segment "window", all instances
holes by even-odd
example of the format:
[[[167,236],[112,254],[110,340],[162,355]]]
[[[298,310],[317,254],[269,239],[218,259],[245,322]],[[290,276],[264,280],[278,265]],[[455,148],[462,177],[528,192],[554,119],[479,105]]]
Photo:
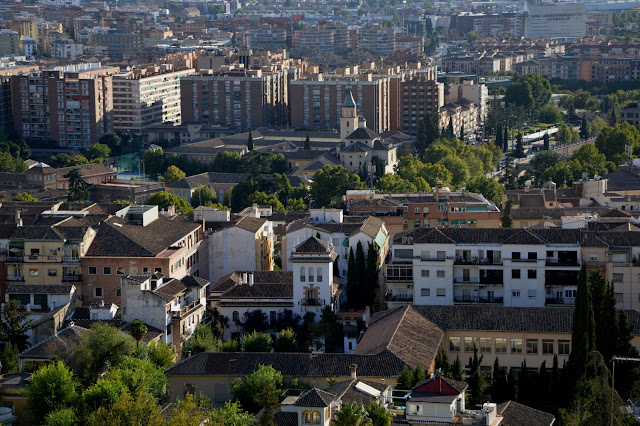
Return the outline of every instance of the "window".
[[[117,275],[124,275],[125,271],[124,267],[120,266],[118,266],[116,271]]]
[[[12,294],[8,296],[10,300],[17,300],[19,301],[21,305],[26,305],[30,304],[30,295],[28,294]]]
[[[430,275],[430,271],[428,270],[421,270],[421,277],[424,278],[428,278]]]
[[[613,281],[617,283],[622,283],[624,280],[624,274],[622,273],[613,273]]]
[[[129,268],[129,274],[132,275],[137,275],[138,271],[138,268],[133,266]]]
[[[97,267],[88,267],[88,274],[91,275],[96,275],[97,273]]]
[[[470,269],[463,269],[463,282],[469,282],[470,280]]]
[[[428,251],[421,251],[421,260],[429,260],[430,258],[430,252]]]
[[[483,337],[482,336],[479,340],[479,348],[480,352],[485,353],[490,353],[491,351],[491,338]]]
[[[537,260],[537,253],[535,252],[528,252],[528,259],[531,260]]]
[[[495,338],[495,352],[498,353],[507,353],[507,339],[505,338]]]
[[[521,271],[518,269],[512,269],[512,279],[520,279],[521,277]]]
[[[554,256],[554,251],[547,251],[546,253],[546,257],[549,258],[553,258]]]
[[[520,297],[520,290],[513,290],[512,293],[512,297]]]
[[[553,354],[554,352],[554,340],[544,339],[542,341],[542,353],[545,354]]]
[[[239,321],[239,313],[238,311],[234,311],[232,314],[232,320],[236,323],[240,322]]]
[[[96,287],[94,291],[95,297],[99,298],[103,297],[103,288],[101,287]]]
[[[446,289],[444,288],[437,288],[436,293],[436,294],[438,297],[442,297],[446,296]]]
[[[450,337],[449,340],[449,351],[452,352],[459,352],[460,350],[461,338],[459,337]]]
[[[526,344],[527,355],[528,354],[538,354],[538,340],[536,339],[527,339]]]
[[[150,268],[148,267],[143,267],[143,275],[149,275],[150,273]]]
[[[511,353],[522,353],[522,347],[523,343],[521,338],[512,338],[511,341]]]
[[[619,292],[617,292],[615,293],[616,303],[622,303],[623,301],[623,293]]]
[[[121,288],[118,288],[116,291],[116,297],[121,297]]]
[[[569,355],[570,351],[570,344],[569,340],[558,340],[558,354],[561,355]]]
[[[444,251],[437,251],[437,259],[440,260],[445,260],[446,258],[446,252]]]
[[[301,282],[305,282],[306,280],[305,271],[305,267],[300,267],[300,280]]]
[[[577,293],[577,288],[565,288],[564,291],[564,297],[567,298],[575,298]]]
[[[420,214],[421,210],[420,207],[416,207],[415,210],[415,214]]]
[[[51,276],[56,276],[57,274],[57,270],[55,269],[48,269],[48,275]]]
[[[425,296],[426,297],[430,296],[430,288],[422,288],[421,291],[421,296]]]
[[[438,270],[437,273],[437,277],[440,278],[445,278],[445,271],[443,270]]]
[[[30,269],[29,271],[29,275],[33,277],[34,276],[38,276],[38,270],[36,269]]]
[[[512,260],[520,260],[521,258],[521,253],[519,252],[512,252]]]
[[[465,337],[464,340],[464,351],[467,352],[473,352],[475,340],[475,338],[471,337]]]
[[[598,259],[598,254],[589,254],[589,261],[592,262],[597,262],[599,258]]]
[[[318,267],[316,271],[316,278],[317,282],[322,282],[322,268]]]
[[[528,298],[533,299],[535,299],[537,296],[537,290],[528,290]]]
[[[162,268],[160,267],[155,267],[154,269],[154,273],[162,273]]]
[[[34,305],[41,306],[39,307],[44,308],[48,306],[47,302],[48,298],[47,294],[34,294]]]
[[[111,267],[103,267],[103,275],[111,275],[112,271],[111,273]]]
[[[536,279],[537,277],[537,271],[535,270],[528,270],[528,279]]]
[[[305,410],[305,411],[302,412],[302,423],[310,424],[311,422],[311,414],[310,412]]]
[[[314,282],[314,274],[313,267],[309,267],[308,271],[309,275],[308,277],[309,281],[310,282]]]
[[[394,253],[394,257],[399,258],[412,258],[413,256],[413,250],[411,249],[395,249]]]
[[[314,411],[312,416],[312,420],[313,424],[320,424],[321,422],[321,415],[319,411]]]

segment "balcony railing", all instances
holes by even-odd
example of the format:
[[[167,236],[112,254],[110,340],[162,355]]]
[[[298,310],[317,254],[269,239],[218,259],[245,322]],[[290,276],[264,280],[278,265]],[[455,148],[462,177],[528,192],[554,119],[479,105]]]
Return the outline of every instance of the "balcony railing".
[[[82,280],[82,276],[80,275],[63,275],[62,278],[62,282],[79,282]]]
[[[387,294],[385,298],[386,301],[391,301],[406,302],[410,303],[413,302],[414,298],[413,299],[413,294]]]
[[[546,298],[545,302],[547,306],[548,305],[574,305],[575,303],[575,298]]]
[[[572,267],[579,267],[580,265],[580,261],[578,260],[566,260],[548,258],[547,260],[546,258],[546,266],[553,266]]]
[[[480,279],[468,280],[468,281],[458,278],[454,278],[454,284],[457,285],[503,285],[504,283],[501,278],[495,278],[487,277],[489,278],[480,277]]]
[[[486,304],[503,304],[503,297],[496,297],[492,299],[484,298],[476,296],[454,296],[454,303],[463,303]]]
[[[24,282],[24,276],[22,276],[8,275],[7,277],[6,275],[5,281],[10,282]]]
[[[75,263],[80,262],[80,258],[79,257],[65,256],[63,258],[63,262],[71,263]]]
[[[200,304],[200,300],[196,300],[196,301],[190,303],[190,304],[186,305],[183,307],[178,311],[172,311],[172,317],[178,319],[183,318],[188,315],[192,312],[200,308],[205,308],[205,305]]]
[[[325,305],[325,301],[324,299],[312,298],[302,298],[299,303],[303,306],[323,306]]]
[[[456,257],[454,261],[455,266],[456,265],[478,265],[480,260],[476,257],[470,258]]]
[[[11,263],[23,262],[24,261],[24,257],[22,256],[7,256],[6,258],[6,262]]]

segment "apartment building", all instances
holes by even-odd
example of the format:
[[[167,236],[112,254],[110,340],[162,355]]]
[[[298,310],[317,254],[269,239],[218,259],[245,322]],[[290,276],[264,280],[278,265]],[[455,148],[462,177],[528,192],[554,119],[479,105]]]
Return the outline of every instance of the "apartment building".
[[[20,55],[20,36],[18,32],[7,29],[0,29],[0,56],[5,56]]]
[[[418,123],[427,115],[435,115],[444,104],[444,84],[437,82],[437,71],[435,66],[419,64],[413,72],[402,73],[391,79],[390,109],[390,128],[412,134],[416,134]],[[397,94],[395,89],[397,86]]]
[[[84,46],[70,39],[58,39],[51,41],[50,46],[48,50],[52,57],[67,59],[75,59],[80,56],[84,55]]]
[[[438,114],[438,122],[439,128],[446,128],[451,123],[453,127],[454,135],[459,135],[464,128],[465,134],[472,132],[474,132],[478,125],[478,121],[480,117],[479,108],[475,103],[463,98],[455,103],[448,103],[441,107]]]
[[[380,55],[387,56],[397,50],[397,29],[384,26],[377,24],[370,24],[360,29],[358,33],[358,48],[364,50]]]
[[[264,67],[258,70],[248,70],[238,65],[221,67],[219,71],[181,78],[181,113],[183,122],[196,122],[206,125],[219,124],[231,126],[240,131],[249,131],[260,127],[283,126],[288,122],[287,106],[288,102],[288,71],[282,66]]]
[[[160,66],[143,69],[136,69],[129,71],[123,71],[113,76],[113,129],[122,132],[130,132],[141,135],[142,130],[152,126],[161,125],[167,122],[177,125],[181,124],[181,105],[180,78],[194,73],[194,69],[189,69],[177,71]]]
[[[113,216],[102,221],[94,239],[81,261],[83,279],[82,284],[82,299],[85,304],[102,301],[121,305],[121,277],[128,275],[148,275],[159,273],[179,280],[186,275],[200,276],[200,255],[199,250],[202,240],[202,225],[188,221],[178,215],[164,214],[160,215],[157,206],[138,206],[132,205],[120,210]]]
[[[623,108],[620,113],[620,120],[628,123],[636,127],[640,127],[640,102],[636,105],[634,105]]]
[[[634,284],[640,275],[640,233],[611,230],[607,231],[593,231],[586,229],[498,229],[422,229],[396,234],[391,248],[392,256],[386,266],[387,303],[392,306],[408,303],[424,305],[485,304],[520,307],[573,305],[577,288],[577,279],[582,263],[586,264],[588,271],[601,270],[609,281],[613,280],[618,306],[625,309],[637,309],[640,304],[638,297],[640,292]]]
[[[327,55],[340,55],[348,53],[354,46],[350,35],[348,26],[338,23],[331,24],[327,23],[316,26],[303,28],[294,32],[294,48],[304,54]]]
[[[110,30],[103,31],[99,29],[101,31],[91,31],[89,34],[88,44],[106,49],[106,54],[113,57],[129,57],[139,55],[142,51],[144,44],[143,35],[138,33],[125,33],[120,31]]]
[[[479,122],[484,122],[488,111],[488,87],[484,84],[477,84],[470,80],[464,80],[464,82],[448,84],[445,89],[445,103],[457,103],[463,100],[463,99],[472,102],[477,106]]]
[[[290,126],[325,130],[338,129],[340,125],[340,119],[347,89],[350,89],[357,106],[357,113],[366,119],[369,128],[375,132],[380,133],[390,129],[390,108],[389,104],[390,80],[389,76],[374,77],[372,73],[360,74],[357,67],[340,70],[341,74],[317,74],[311,75],[305,79],[296,80],[289,83]]]
[[[15,130],[24,138],[45,140],[53,138],[61,147],[83,148],[98,141],[101,136],[112,129],[112,75],[119,71],[118,67],[103,66],[99,64],[80,64],[11,77],[12,109]]]
[[[586,33],[586,7],[584,4],[572,3],[558,3],[554,4],[525,4],[521,12],[524,16],[524,38],[538,38],[542,37],[563,39],[580,38],[584,37]]]

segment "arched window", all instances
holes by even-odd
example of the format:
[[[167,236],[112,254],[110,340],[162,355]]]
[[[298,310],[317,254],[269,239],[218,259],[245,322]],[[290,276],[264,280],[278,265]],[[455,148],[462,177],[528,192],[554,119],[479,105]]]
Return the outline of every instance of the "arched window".
[[[300,267],[300,280],[301,282],[305,282],[305,267]]]
[[[313,267],[309,267],[309,282],[314,282],[314,272]]]
[[[313,417],[313,424],[321,424],[321,416],[320,412],[316,411],[314,411],[313,414],[312,419]]]
[[[311,423],[311,413],[308,411],[304,411],[302,414],[302,423],[309,424]]]
[[[239,315],[238,311],[234,311],[232,314],[232,318],[235,323],[239,322]]]
[[[320,267],[318,267],[316,271],[317,272],[316,276],[317,282],[322,282],[322,268]]]

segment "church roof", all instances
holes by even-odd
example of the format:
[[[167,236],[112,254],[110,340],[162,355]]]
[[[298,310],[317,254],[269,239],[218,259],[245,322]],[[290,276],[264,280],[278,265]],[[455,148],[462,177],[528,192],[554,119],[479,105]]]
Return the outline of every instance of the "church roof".
[[[355,108],[356,106],[351,90],[352,89],[347,89],[346,92],[345,99],[343,104],[342,107],[346,107]]]
[[[360,127],[355,130],[349,135],[344,139],[351,140],[355,139],[360,140],[370,140],[379,139],[379,135],[367,127]]]

